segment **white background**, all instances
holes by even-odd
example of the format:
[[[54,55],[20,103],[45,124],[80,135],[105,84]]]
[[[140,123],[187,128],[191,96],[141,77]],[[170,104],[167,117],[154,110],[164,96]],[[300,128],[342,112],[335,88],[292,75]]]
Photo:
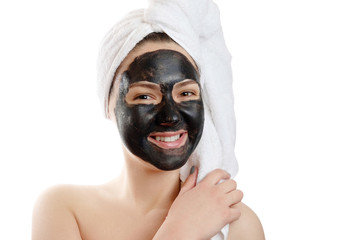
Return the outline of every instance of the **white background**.
[[[243,201],[257,213],[263,224],[267,238],[276,240],[301,239],[360,239],[360,178],[359,174],[360,144],[360,9],[357,1],[344,0],[260,1],[224,1],[218,1],[221,14],[226,41],[233,56],[234,90],[236,99],[237,133],[236,151],[240,168],[237,178],[239,187],[245,194]],[[84,184],[99,184],[118,176],[121,166],[120,142],[115,125],[103,119],[96,93],[96,58],[101,40],[109,28],[127,12],[133,9],[146,6],[146,1],[71,1],[9,0],[0,2],[0,195],[0,239],[30,239],[32,207],[38,195],[47,187],[61,183]]]

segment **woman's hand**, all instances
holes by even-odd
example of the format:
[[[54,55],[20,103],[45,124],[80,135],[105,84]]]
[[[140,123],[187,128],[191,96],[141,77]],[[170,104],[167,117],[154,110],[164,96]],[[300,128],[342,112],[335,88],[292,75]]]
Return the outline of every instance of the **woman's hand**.
[[[241,191],[236,189],[236,182],[230,179],[230,175],[226,171],[218,169],[211,172],[196,186],[196,182],[198,170],[196,169],[187,179],[183,185],[179,194],[172,205],[169,211],[166,219],[154,238],[155,239],[209,239],[215,235],[226,225],[236,220],[240,217],[241,213],[239,209],[231,208],[234,204],[238,203],[242,200],[243,194]]]

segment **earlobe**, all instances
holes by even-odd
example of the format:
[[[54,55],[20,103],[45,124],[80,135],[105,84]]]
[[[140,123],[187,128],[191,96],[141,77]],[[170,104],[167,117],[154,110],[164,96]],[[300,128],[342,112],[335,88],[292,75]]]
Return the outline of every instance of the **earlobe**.
[[[109,114],[109,120],[110,120],[115,124],[117,124],[115,114],[113,110],[112,113]]]
[[[109,97],[107,113],[107,118],[113,122],[116,123],[115,110],[115,108],[117,100],[117,95],[118,90],[115,89],[115,85],[114,88],[112,92],[110,93]]]
[[[110,101],[109,99],[109,104],[107,112],[107,117],[108,119],[116,124],[115,109],[115,105],[114,107],[113,101]]]

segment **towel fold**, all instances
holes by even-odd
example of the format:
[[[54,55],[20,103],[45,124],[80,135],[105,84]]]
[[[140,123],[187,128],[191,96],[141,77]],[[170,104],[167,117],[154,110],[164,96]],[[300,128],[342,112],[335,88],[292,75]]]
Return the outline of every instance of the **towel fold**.
[[[200,79],[205,112],[205,120],[203,134],[198,146],[188,161],[180,170],[180,177],[183,182],[188,177],[191,166],[196,165],[199,169],[199,181],[212,170],[219,168],[226,170],[234,177],[238,171],[238,167],[234,152],[236,132],[232,83],[231,56],[226,47],[221,26],[219,11],[215,3],[211,0],[150,0],[148,8],[131,12],[111,29],[105,37],[98,57],[98,93],[106,114],[108,110],[108,102],[109,90],[117,68],[130,51],[147,35],[152,32],[163,32],[167,34],[190,54],[200,69]],[[228,226],[227,226],[212,239],[227,239]]]

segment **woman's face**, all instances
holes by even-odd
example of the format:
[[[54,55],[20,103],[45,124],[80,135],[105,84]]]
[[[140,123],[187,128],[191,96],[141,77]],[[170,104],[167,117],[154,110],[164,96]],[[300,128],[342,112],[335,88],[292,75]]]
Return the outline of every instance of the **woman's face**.
[[[109,103],[114,110],[114,115],[123,143],[131,153],[161,170],[175,170],[184,165],[200,140],[203,128],[204,119],[203,106],[198,73],[191,59],[183,49],[174,43],[167,43],[171,48],[166,46],[162,43],[154,43],[159,48],[147,48],[145,43],[143,49],[129,55],[128,66],[124,67],[122,63],[123,71],[120,71],[119,82],[114,84],[116,88],[116,100]]]

